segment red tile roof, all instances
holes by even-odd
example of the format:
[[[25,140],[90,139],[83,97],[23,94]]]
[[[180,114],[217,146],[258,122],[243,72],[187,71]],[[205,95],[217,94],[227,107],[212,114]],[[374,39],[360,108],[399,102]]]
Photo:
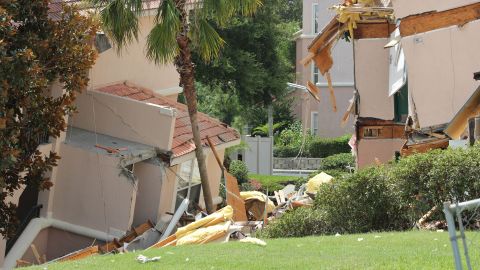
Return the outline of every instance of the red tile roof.
[[[127,82],[95,89],[97,91],[107,93],[149,103],[151,103],[167,107],[175,108],[177,111],[172,146],[173,158],[187,154],[195,150],[195,146],[193,142],[193,136],[189,117],[186,105],[167,98],[160,96],[152,91],[132,84]],[[202,113],[198,113],[198,123],[203,146],[209,145],[206,140],[207,134],[211,139],[213,144],[218,145],[236,140],[240,138],[239,134],[236,130],[217,120]]]

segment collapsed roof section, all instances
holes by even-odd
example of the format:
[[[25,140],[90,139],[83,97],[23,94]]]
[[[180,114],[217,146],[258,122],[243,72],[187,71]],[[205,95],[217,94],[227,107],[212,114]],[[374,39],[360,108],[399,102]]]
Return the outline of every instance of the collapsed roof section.
[[[96,91],[147,103],[154,104],[175,109],[176,111],[175,122],[172,140],[170,160],[171,164],[174,163],[173,159],[177,159],[191,153],[195,150],[192,129],[188,113],[188,109],[186,105],[159,95],[148,89],[134,85],[128,82],[107,86],[94,90]],[[239,133],[234,129],[219,121],[205,114],[198,112],[198,124],[203,146],[208,147],[206,136],[209,136],[215,146],[221,145],[225,147],[229,145],[237,144],[240,137]],[[161,125],[161,123],[150,123],[153,125]]]

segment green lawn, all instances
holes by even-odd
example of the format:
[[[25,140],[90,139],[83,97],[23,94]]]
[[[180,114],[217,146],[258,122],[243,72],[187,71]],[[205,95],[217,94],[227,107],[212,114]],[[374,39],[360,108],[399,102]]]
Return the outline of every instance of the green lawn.
[[[248,177],[261,183],[263,188],[266,192],[267,188],[269,192],[270,193],[277,190],[283,189],[283,187],[287,184],[285,183],[291,182],[304,181],[303,179],[298,176],[289,176],[269,175],[249,174]]]
[[[171,247],[125,254],[102,256],[94,256],[84,260],[58,264],[44,265],[33,269],[153,269],[254,269],[392,269],[452,269],[454,265],[450,243],[446,232],[398,232],[394,233],[374,233],[358,235],[327,236],[285,239],[266,239],[267,246],[263,247],[245,243],[231,242],[224,244],[209,244],[198,246]],[[148,256],[161,256],[160,261],[143,264],[136,262],[135,258],[139,253]],[[472,262],[480,262],[480,251],[472,257]]]

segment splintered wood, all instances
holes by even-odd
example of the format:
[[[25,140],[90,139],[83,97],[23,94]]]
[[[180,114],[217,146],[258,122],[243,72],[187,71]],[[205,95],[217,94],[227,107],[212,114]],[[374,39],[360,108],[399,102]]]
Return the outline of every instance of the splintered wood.
[[[308,81],[307,84],[307,89],[312,96],[318,101],[321,102],[319,94],[320,91],[318,87],[310,81]]]
[[[226,196],[227,204],[233,207],[233,221],[247,221],[246,209],[244,200],[241,198],[237,180],[234,176],[227,172],[221,161],[220,157],[219,157],[214,145],[211,140],[207,135],[207,141],[215,157],[220,168],[223,170],[225,178]]]
[[[439,29],[457,25],[458,26],[462,26],[471,21],[480,19],[480,3],[473,4],[457,8],[439,12],[433,12],[409,16],[402,19],[400,25],[400,33],[402,37],[404,37]]]

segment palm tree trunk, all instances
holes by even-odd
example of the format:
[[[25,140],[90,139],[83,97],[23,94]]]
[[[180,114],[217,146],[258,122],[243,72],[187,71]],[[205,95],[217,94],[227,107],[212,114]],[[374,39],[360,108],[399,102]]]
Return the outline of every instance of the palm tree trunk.
[[[215,211],[212,199],[212,195],[208,178],[205,157],[203,151],[200,134],[198,126],[197,101],[196,91],[194,83],[194,65],[192,61],[191,49],[189,48],[190,42],[188,35],[188,29],[187,12],[185,8],[185,4],[186,0],[176,0],[176,6],[181,15],[181,29],[180,33],[177,37],[177,42],[180,49],[180,53],[175,59],[175,66],[180,75],[180,86],[183,87],[185,97],[187,104],[192,130],[194,143],[196,147],[195,151],[201,180],[201,182],[206,209],[209,214]]]

